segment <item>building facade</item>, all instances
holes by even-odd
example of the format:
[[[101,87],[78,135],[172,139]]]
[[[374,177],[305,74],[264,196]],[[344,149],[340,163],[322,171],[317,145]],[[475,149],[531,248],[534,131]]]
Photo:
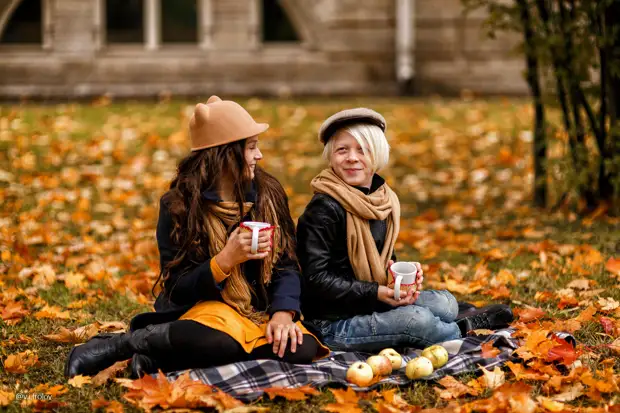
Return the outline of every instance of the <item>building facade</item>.
[[[111,94],[115,96],[149,96],[165,93],[176,95],[202,95],[216,93],[227,95],[329,95],[396,94],[400,92],[457,94],[465,88],[480,94],[526,94],[527,86],[523,78],[524,59],[513,51],[519,38],[509,35],[492,40],[485,37],[482,25],[485,16],[480,12],[465,14],[459,0],[0,0],[0,97],[15,98],[26,96],[51,97],[78,97]]]

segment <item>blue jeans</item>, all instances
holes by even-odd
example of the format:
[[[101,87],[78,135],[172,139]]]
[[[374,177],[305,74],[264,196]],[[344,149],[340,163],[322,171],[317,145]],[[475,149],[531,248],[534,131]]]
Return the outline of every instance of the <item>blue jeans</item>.
[[[325,343],[331,350],[370,352],[376,352],[388,347],[414,347],[423,348],[433,344],[454,339],[461,338],[460,329],[454,321],[458,313],[458,303],[454,296],[447,291],[422,290],[416,302],[412,305],[397,307],[385,312],[356,316],[352,318],[334,321],[321,320],[312,322],[320,328]]]

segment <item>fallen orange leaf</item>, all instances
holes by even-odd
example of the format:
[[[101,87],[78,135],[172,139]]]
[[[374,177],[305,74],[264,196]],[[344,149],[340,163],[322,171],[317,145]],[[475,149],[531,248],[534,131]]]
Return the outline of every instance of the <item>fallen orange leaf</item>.
[[[15,394],[13,392],[0,389],[0,407],[8,406],[11,402],[12,403],[15,398]]]
[[[526,323],[543,318],[546,314],[546,312],[540,308],[530,307],[525,308],[520,308],[514,309],[515,316],[518,316],[520,321]]]
[[[317,395],[321,393],[314,388],[310,386],[303,386],[296,388],[279,388],[275,387],[264,389],[265,393],[269,396],[270,399],[274,399],[276,397],[282,397],[288,400],[305,400],[308,396],[313,395]]]
[[[349,386],[346,390],[336,389],[328,389],[334,396],[336,400],[336,403],[331,403],[322,407],[322,409],[330,412],[337,413],[362,413],[362,409],[359,405],[359,398],[355,392]]]
[[[505,374],[497,365],[492,372],[481,366],[479,366],[483,374],[479,379],[480,384],[482,384],[485,388],[490,389],[494,389],[504,384],[505,380]]]
[[[493,358],[497,356],[501,352],[498,348],[494,347],[495,340],[490,342],[486,342],[481,345],[482,355],[483,358]]]
[[[34,314],[35,318],[40,319],[46,318],[55,319],[55,318],[62,319],[69,319],[70,317],[69,311],[63,311],[57,306],[50,306],[46,305],[44,308]]]
[[[9,355],[3,364],[6,371],[12,373],[22,374],[27,372],[27,371],[38,363],[38,356],[35,351],[27,350],[16,354]]]
[[[553,338],[558,345],[555,346],[549,350],[545,361],[559,361],[563,364],[568,366],[574,362],[577,358],[577,354],[575,349],[572,344],[565,340],[553,334]]]
[[[90,384],[92,380],[90,376],[77,375],[68,380],[68,384],[72,386],[73,387],[80,388],[87,384]]]
[[[100,386],[100,385],[104,384],[112,378],[118,375],[118,373],[124,371],[127,367],[130,360],[123,361],[117,362],[111,366],[101,371],[95,375],[92,379],[92,384],[96,386]]]
[[[620,278],[620,259],[610,257],[606,263],[605,267],[607,271],[608,271],[615,275],[615,276]]]
[[[21,303],[15,302],[9,302],[3,309],[0,317],[3,321],[9,325],[14,325],[22,321],[25,316],[29,314],[28,310],[23,308]]]
[[[104,409],[105,413],[123,413],[124,409],[123,405],[117,401],[110,401],[103,399],[91,400],[91,408],[94,410],[101,408]]]
[[[434,389],[438,394],[440,398],[444,399],[448,399],[457,398],[463,395],[468,394],[475,396],[479,394],[478,390],[469,386],[458,381],[452,376],[446,376],[437,381],[437,382],[446,388],[442,389],[435,387]]]

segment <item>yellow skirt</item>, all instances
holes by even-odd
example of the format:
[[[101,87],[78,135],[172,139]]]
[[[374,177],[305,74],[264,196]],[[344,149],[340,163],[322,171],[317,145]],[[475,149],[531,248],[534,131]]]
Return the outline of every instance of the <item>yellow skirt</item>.
[[[195,305],[179,318],[182,320],[192,320],[214,329],[225,333],[229,335],[242,346],[245,351],[249,354],[256,348],[269,343],[265,335],[266,331],[267,323],[258,325],[240,314],[227,304],[216,301],[205,301]],[[299,322],[295,323],[301,330],[304,335],[308,334],[315,338],[319,346],[317,354],[313,360],[317,360],[327,356],[330,352],[329,348],[325,346]]]

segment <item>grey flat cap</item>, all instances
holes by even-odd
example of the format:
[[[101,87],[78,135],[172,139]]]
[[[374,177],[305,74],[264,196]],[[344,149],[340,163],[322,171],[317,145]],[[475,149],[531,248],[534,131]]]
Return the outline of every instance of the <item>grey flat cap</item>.
[[[386,129],[386,120],[382,115],[371,109],[365,108],[354,108],[352,109],[347,109],[336,113],[324,121],[319,130],[318,136],[320,141],[325,144],[338,129],[357,123],[369,123],[377,126],[381,128],[384,133]]]

